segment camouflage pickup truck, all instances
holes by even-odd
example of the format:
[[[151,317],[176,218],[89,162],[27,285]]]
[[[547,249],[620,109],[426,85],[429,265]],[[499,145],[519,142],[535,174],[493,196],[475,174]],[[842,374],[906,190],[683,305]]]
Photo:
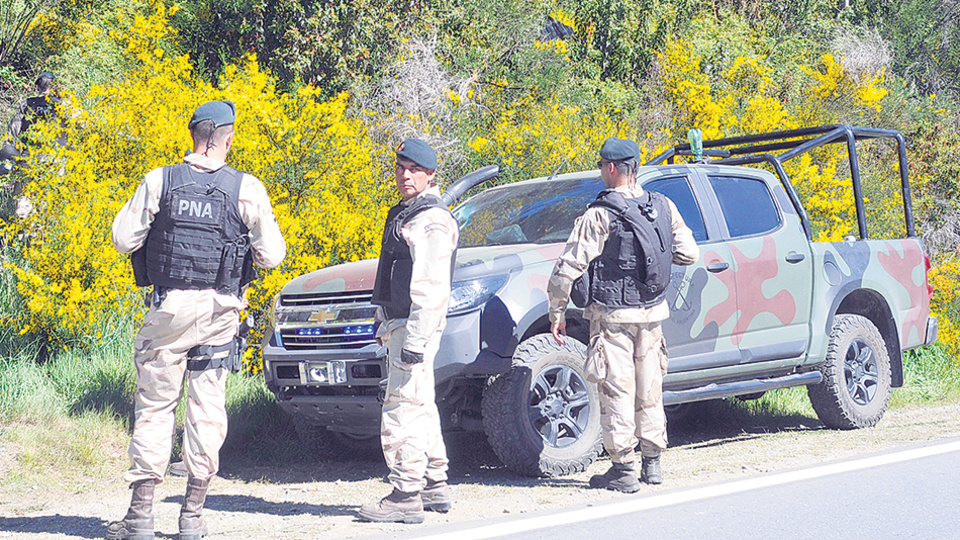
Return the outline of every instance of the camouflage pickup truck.
[[[928,260],[914,231],[904,138],[897,132],[845,126],[823,127],[704,142],[703,158],[690,161],[690,144],[674,147],[642,167],[637,180],[644,188],[666,194],[675,202],[701,248],[701,261],[689,267],[674,267],[668,299],[673,315],[663,326],[670,352],[669,371],[663,382],[667,406],[732,396],[756,397],[769,390],[804,385],[820,419],[831,428],[848,429],[876,425],[887,408],[891,388],[903,385],[903,351],[935,341],[938,323],[929,313]],[[523,475],[552,476],[584,470],[602,451],[596,387],[587,383],[582,370],[589,328],[573,305],[568,312],[568,343],[559,346],[549,334],[546,282],[575,220],[603,188],[597,170],[501,185],[472,196],[452,210],[461,227],[461,242],[454,277],[447,326],[436,362],[437,398],[445,430],[483,430],[504,465]],[[293,415],[301,437],[312,444],[348,446],[376,441],[379,430],[381,381],[385,376],[385,349],[376,343],[371,293],[378,261],[366,260],[318,270],[290,281],[277,297],[262,351],[266,382],[283,409]],[[811,223],[781,163],[829,143],[847,145],[860,234],[832,243],[813,242]],[[906,238],[869,240],[862,197],[856,140],[891,139],[897,144]],[[455,183],[445,192],[449,203],[489,175],[479,174]]]

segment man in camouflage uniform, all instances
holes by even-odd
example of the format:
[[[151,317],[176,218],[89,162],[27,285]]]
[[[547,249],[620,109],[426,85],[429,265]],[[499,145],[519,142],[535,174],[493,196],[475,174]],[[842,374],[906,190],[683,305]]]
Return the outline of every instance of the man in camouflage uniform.
[[[591,335],[585,372],[588,379],[598,384],[604,445],[611,458],[612,466],[608,473],[590,478],[590,486],[632,493],[641,488],[634,468],[636,447],[639,438],[642,460],[641,480],[651,484],[661,484],[660,453],[667,445],[666,420],[663,409],[662,381],[667,369],[667,355],[660,322],[669,316],[669,307],[661,292],[649,294],[650,269],[645,282],[622,273],[621,281],[602,282],[601,267],[614,270],[631,267],[624,258],[622,246],[607,250],[608,242],[639,241],[643,251],[637,259],[651,256],[657,248],[646,244],[622,216],[595,202],[576,222],[563,252],[556,264],[548,285],[552,334],[561,344],[566,334],[564,314],[575,281],[586,273],[591,283],[584,315],[590,322]],[[635,142],[610,137],[601,147],[599,165],[606,190],[598,198],[598,202],[612,191],[621,194],[624,201],[657,201],[656,197],[646,198],[645,191],[635,183],[640,150]],[[672,229],[672,242],[668,241],[662,257],[668,281],[670,262],[688,266],[699,258],[699,248],[673,202],[663,196],[659,203],[668,217],[661,216],[663,227]],[[658,217],[651,202],[649,207],[637,206],[651,223]]]
[[[0,176],[13,172],[17,166],[23,166],[23,161],[30,153],[28,133],[34,124],[59,118],[64,103],[54,86],[55,76],[47,70],[39,74],[35,82],[37,95],[21,101],[17,111],[8,123],[8,140],[0,141]],[[33,204],[26,196],[20,196],[24,185],[24,176],[15,174],[13,179],[3,187],[3,199],[9,198],[12,208],[3,210],[4,219],[16,218],[23,219],[33,211]],[[66,140],[62,134],[56,139],[60,145],[66,145]],[[3,206],[9,204],[4,200]]]
[[[154,289],[149,308],[135,342],[134,360],[137,371],[136,413],[134,432],[128,453],[132,464],[124,477],[133,489],[131,505],[124,519],[108,525],[107,539],[154,538],[152,503],[155,485],[162,481],[170,457],[176,410],[186,382],[188,396],[183,455],[189,478],[179,520],[180,540],[199,539],[207,533],[201,514],[210,478],[219,470],[219,451],[228,431],[224,391],[229,368],[236,368],[237,350],[230,347],[238,333],[240,311],[245,308],[246,283],[255,275],[252,264],[269,269],[281,263],[287,251],[264,186],[257,178],[224,165],[233,141],[234,105],[228,101],[207,102],[197,109],[188,125],[194,142],[193,152],[185,156],[182,164],[151,170],[114,220],[112,241],[120,252],[145,256],[145,272]]]
[[[395,181],[402,200],[389,211],[383,235],[383,243],[373,295],[373,303],[378,305],[377,318],[380,323],[376,337],[388,348],[388,382],[382,412],[381,443],[394,491],[377,503],[364,505],[358,516],[365,521],[419,523],[424,520],[424,510],[446,512],[453,506],[447,483],[447,460],[435,398],[434,362],[446,322],[453,266],[459,235],[458,224],[442,201],[435,181],[437,162],[435,151],[426,143],[417,139],[408,139],[401,144],[396,153]]]
[[[45,70],[36,78],[35,85],[38,95],[21,101],[17,111],[11,119],[8,125],[8,133],[14,144],[24,139],[31,126],[35,123],[53,118],[58,114],[57,108],[62,102],[54,87],[55,74]]]

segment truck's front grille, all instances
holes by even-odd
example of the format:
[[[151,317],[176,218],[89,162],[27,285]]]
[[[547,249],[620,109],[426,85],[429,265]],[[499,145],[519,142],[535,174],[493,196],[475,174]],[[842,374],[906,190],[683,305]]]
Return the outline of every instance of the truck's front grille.
[[[280,328],[280,337],[284,347],[289,350],[336,348],[360,348],[375,342],[375,331],[374,324],[363,325],[289,328]]]
[[[376,328],[374,322],[376,307],[370,303],[372,296],[372,290],[354,292],[282,294],[275,313],[277,324],[276,332],[279,341],[286,350],[327,350],[358,349],[375,343]]]
[[[284,307],[303,306],[314,306],[336,304],[369,304],[372,298],[372,290],[347,292],[329,293],[308,293],[282,294],[280,298],[280,305]]]

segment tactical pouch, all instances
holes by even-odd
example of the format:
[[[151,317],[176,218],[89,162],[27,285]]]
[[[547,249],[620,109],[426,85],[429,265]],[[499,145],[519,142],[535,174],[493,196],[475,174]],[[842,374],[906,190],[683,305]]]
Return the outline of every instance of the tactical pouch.
[[[149,277],[147,271],[147,253],[146,244],[144,246],[132,253],[130,258],[134,275],[136,286],[141,287],[146,287],[152,285],[152,282]]]
[[[215,285],[217,291],[226,294],[233,294],[239,296],[244,285],[251,281],[243,282],[244,275],[249,275],[246,271],[247,258],[250,254],[250,241],[248,235],[243,235],[230,242],[224,244]],[[252,267],[252,257],[250,261]]]
[[[570,297],[575,306],[579,308],[585,308],[589,301],[589,291],[590,287],[589,282],[589,273],[585,273],[574,281],[570,293]]]
[[[240,291],[242,289],[258,278],[258,273],[253,263],[253,250],[248,248],[244,256],[241,274],[240,283]]]

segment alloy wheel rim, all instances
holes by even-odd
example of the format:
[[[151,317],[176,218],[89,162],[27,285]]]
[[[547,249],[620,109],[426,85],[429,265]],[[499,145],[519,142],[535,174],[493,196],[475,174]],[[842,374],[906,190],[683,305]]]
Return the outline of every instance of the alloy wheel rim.
[[[844,361],[844,374],[848,394],[855,403],[861,406],[865,406],[873,400],[879,386],[879,367],[873,350],[863,339],[855,339],[847,349]]]
[[[545,369],[536,377],[531,387],[529,405],[529,418],[532,426],[540,435],[546,445],[556,448],[562,448],[575,443],[587,429],[590,415],[590,401],[586,382],[580,374],[568,366],[556,365]]]

